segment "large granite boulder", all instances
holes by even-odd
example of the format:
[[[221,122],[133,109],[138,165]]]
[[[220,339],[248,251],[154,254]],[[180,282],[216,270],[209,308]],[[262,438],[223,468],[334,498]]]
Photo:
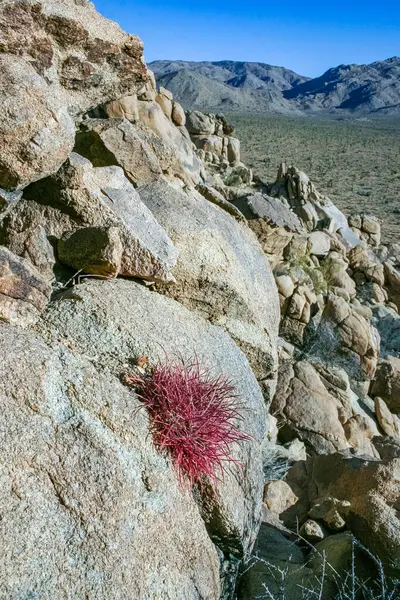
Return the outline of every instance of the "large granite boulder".
[[[350,378],[356,382],[367,382],[373,379],[375,372],[380,349],[380,340],[378,332],[371,323],[369,318],[360,313],[356,306],[349,304],[342,298],[331,294],[328,299],[318,328],[314,337],[310,342],[310,352],[315,356],[323,356],[324,361],[340,366],[347,372]]]
[[[135,283],[123,280],[94,281],[74,287],[49,306],[37,329],[50,345],[59,340],[77,356],[86,356],[100,370],[105,370],[117,376],[129,369],[136,356],[147,356],[150,364],[169,357],[190,360],[196,354],[201,364],[216,374],[224,374],[231,379],[244,406],[243,420],[240,426],[253,438],[232,448],[234,458],[238,460],[238,464],[229,467],[223,478],[213,487],[208,488],[199,500],[202,513],[212,538],[225,554],[240,557],[252,547],[259,528],[263,485],[262,456],[262,443],[266,434],[268,421],[262,393],[244,355],[223,329],[211,325],[200,316],[189,311],[177,302]]]
[[[277,367],[275,348],[279,322],[279,304],[275,282],[267,260],[253,232],[244,224],[238,222],[224,210],[208,201],[196,191],[187,191],[162,179],[152,184],[141,186],[138,190],[141,198],[170,236],[179,251],[179,259],[174,271],[176,283],[164,289],[165,293],[217,324],[225,328],[246,354],[258,378],[272,391]]]
[[[179,487],[175,474],[168,460],[157,453],[152,443],[147,415],[137,398],[109,372],[96,370],[92,359],[56,343],[51,347],[30,333],[0,323],[0,394],[3,416],[0,431],[0,498],[2,553],[0,572],[1,595],[5,598],[86,598],[92,600],[154,598],[199,600],[203,598],[220,600],[219,559],[197,507],[190,494]]]
[[[97,167],[117,165],[123,168],[126,176],[135,186],[156,180],[163,173],[172,177],[182,175],[182,167],[178,150],[168,137],[164,139],[157,133],[141,122],[133,124],[126,119],[87,119],[77,134],[75,149],[78,153],[87,158]]]
[[[341,369],[326,365],[321,362],[315,364],[302,360],[292,364],[288,362],[280,367],[277,390],[271,408],[272,414],[277,417],[280,428],[280,437],[282,441],[287,442],[296,437],[304,442],[311,453],[324,454],[347,448],[351,446],[365,453],[376,455],[371,439],[379,433],[376,423],[359,402],[357,396],[352,392],[347,374]]]
[[[0,7],[0,35],[2,42],[0,97],[2,108],[0,119],[0,186],[9,189],[22,187],[57,170],[66,159],[74,144],[74,120],[88,110],[102,103],[136,91],[146,82],[149,76],[142,56],[143,50],[142,43],[137,37],[124,33],[117,24],[107,20],[97,13],[92,3],[86,0],[53,0],[49,2],[21,0],[4,0]]]

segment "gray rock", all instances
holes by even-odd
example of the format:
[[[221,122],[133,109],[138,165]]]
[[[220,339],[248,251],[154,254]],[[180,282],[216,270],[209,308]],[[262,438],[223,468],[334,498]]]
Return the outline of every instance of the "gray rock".
[[[177,282],[162,291],[219,325],[225,328],[246,354],[257,376],[272,388],[277,367],[276,344],[279,315],[278,295],[273,277],[267,261],[254,235],[247,226],[239,223],[223,210],[207,201],[197,192],[185,192],[177,186],[162,180],[138,189],[140,196],[170,236],[179,251],[179,258],[174,274]]]
[[[330,250],[331,245],[331,241],[329,236],[322,231],[315,231],[310,234],[308,239],[310,248],[310,254],[314,255],[318,257],[323,257],[327,256]]]
[[[31,334],[0,324],[0,391],[3,419],[0,435],[0,500],[2,544],[5,550],[0,567],[0,582],[3,598],[59,598],[63,595],[91,600],[154,598],[199,600],[205,598],[220,599],[219,562],[217,554],[191,495],[179,487],[175,474],[168,460],[157,453],[152,443],[147,415],[134,395],[109,373],[97,371],[88,359],[56,343],[51,348]]]
[[[188,111],[186,114],[186,126],[189,132],[189,133],[197,135],[213,135],[215,131],[215,123],[211,117],[198,111]]]
[[[373,317],[372,321],[374,325],[379,332],[381,339],[381,352],[383,356],[387,353],[391,354],[400,355],[400,317],[398,313],[389,307],[381,305],[379,305],[372,308],[373,313]]]
[[[256,219],[262,219],[271,225],[278,227],[283,227],[289,230],[299,233],[303,230],[302,225],[296,214],[283,202],[279,199],[257,192],[236,198],[232,203],[240,210],[249,221]]]
[[[238,395],[245,405],[241,426],[253,438],[232,448],[233,456],[239,461],[240,465],[230,467],[222,480],[217,483],[214,489],[209,488],[201,501],[201,509],[211,537],[225,552],[240,556],[250,550],[257,534],[260,520],[263,483],[262,456],[262,444],[265,438],[268,420],[261,391],[245,357],[226,333],[221,329],[211,325],[176,302],[129,281],[115,280],[85,283],[72,289],[61,297],[58,302],[51,305],[37,328],[50,344],[61,339],[75,354],[83,355],[100,369],[105,369],[117,375],[127,370],[135,357],[141,355],[149,356],[150,365],[159,360],[164,361],[166,356],[173,358],[193,359],[195,353],[204,365],[217,374],[224,374],[234,381]]]

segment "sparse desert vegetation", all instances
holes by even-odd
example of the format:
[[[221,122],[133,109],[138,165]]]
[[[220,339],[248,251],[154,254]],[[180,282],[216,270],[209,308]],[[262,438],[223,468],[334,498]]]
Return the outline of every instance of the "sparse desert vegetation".
[[[242,142],[242,160],[265,180],[270,182],[274,181],[279,163],[284,162],[293,164],[308,174],[319,189],[325,193],[347,214],[354,212],[371,212],[383,219],[383,241],[397,241],[400,236],[400,119],[391,118],[348,120],[344,121],[329,119],[297,117],[290,117],[279,115],[229,115],[230,120],[236,125],[237,135]]]

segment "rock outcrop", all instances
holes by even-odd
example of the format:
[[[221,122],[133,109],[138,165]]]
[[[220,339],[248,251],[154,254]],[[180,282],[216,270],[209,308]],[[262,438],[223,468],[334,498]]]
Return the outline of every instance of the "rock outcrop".
[[[3,109],[0,119],[0,186],[9,189],[22,187],[57,170],[66,159],[74,144],[75,134],[74,120],[78,120],[86,112],[104,102],[140,91],[148,82],[148,73],[142,56],[143,46],[139,38],[124,33],[116,24],[101,17],[89,1],[55,0],[50,2],[7,0],[2,3],[0,15],[1,49],[1,81],[0,96]]]
[[[356,537],[399,577],[400,563],[388,564],[398,549],[400,410],[400,253],[397,245],[381,246],[379,221],[368,214],[346,218],[297,167],[281,165],[275,184],[262,183],[241,160],[240,143],[224,115],[185,111],[165,87],[158,88],[143,60],[141,41],[100,16],[88,0],[5,0],[0,7],[0,97],[3,107],[0,122],[0,394],[2,402],[0,519],[5,553],[0,569],[0,586],[6,598],[37,598],[233,600],[236,596],[248,600],[260,594],[269,560],[289,574],[294,599],[305,576],[319,576],[321,565],[290,533],[298,521],[302,537],[326,551],[340,570]],[[188,440],[180,433],[177,454],[159,442],[154,414],[146,409],[139,382],[156,376],[158,364],[197,364],[204,389],[218,381],[236,403],[228,421],[240,435],[234,444],[223,438],[225,453],[216,479],[204,467],[192,488],[192,479],[178,468]],[[168,429],[185,425],[189,440],[199,429],[193,421],[193,396],[186,393],[186,412],[167,419]],[[266,560],[250,568],[239,584],[237,575],[253,552],[258,533],[257,549]],[[220,435],[216,419],[206,425],[213,435]],[[212,393],[208,405],[219,400]],[[288,560],[289,545],[295,561]]]
[[[277,347],[279,304],[275,281],[265,253],[240,210],[229,200],[251,188],[251,171],[240,162],[240,146],[224,116],[197,116],[210,124],[219,152],[207,157],[189,118],[167,89],[158,89],[142,58],[142,42],[100,16],[87,0],[5,1],[0,8],[1,72],[0,96],[5,107],[0,120],[0,393],[3,409],[0,510],[6,554],[0,570],[0,586],[7,597],[27,596],[104,598],[233,599],[240,561],[251,552],[260,527],[264,477],[264,450],[270,427],[267,406],[274,393],[278,370]],[[160,451],[153,440],[154,426],[141,401],[125,384],[131,371],[146,363],[149,377],[158,362],[198,360],[202,369],[223,381],[228,378],[241,408],[234,416],[243,435],[240,442],[226,446],[231,460],[215,481],[204,476],[192,492],[167,451]]]

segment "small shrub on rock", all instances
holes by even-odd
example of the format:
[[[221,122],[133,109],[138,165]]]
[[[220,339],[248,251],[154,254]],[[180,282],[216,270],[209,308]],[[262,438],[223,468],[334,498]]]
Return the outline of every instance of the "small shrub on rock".
[[[197,358],[187,365],[182,360],[174,362],[167,360],[165,364],[159,363],[148,375],[125,377],[125,383],[136,388],[136,393],[147,408],[150,416],[155,445],[159,451],[165,451],[171,456],[181,483],[188,482],[191,489],[197,482],[201,486],[204,478],[208,477],[213,484],[222,477],[228,463],[238,463],[231,454],[232,444],[251,439],[249,435],[239,429],[237,425],[243,418],[243,407],[238,399],[234,385],[224,376],[213,376],[208,370],[201,367]]]

